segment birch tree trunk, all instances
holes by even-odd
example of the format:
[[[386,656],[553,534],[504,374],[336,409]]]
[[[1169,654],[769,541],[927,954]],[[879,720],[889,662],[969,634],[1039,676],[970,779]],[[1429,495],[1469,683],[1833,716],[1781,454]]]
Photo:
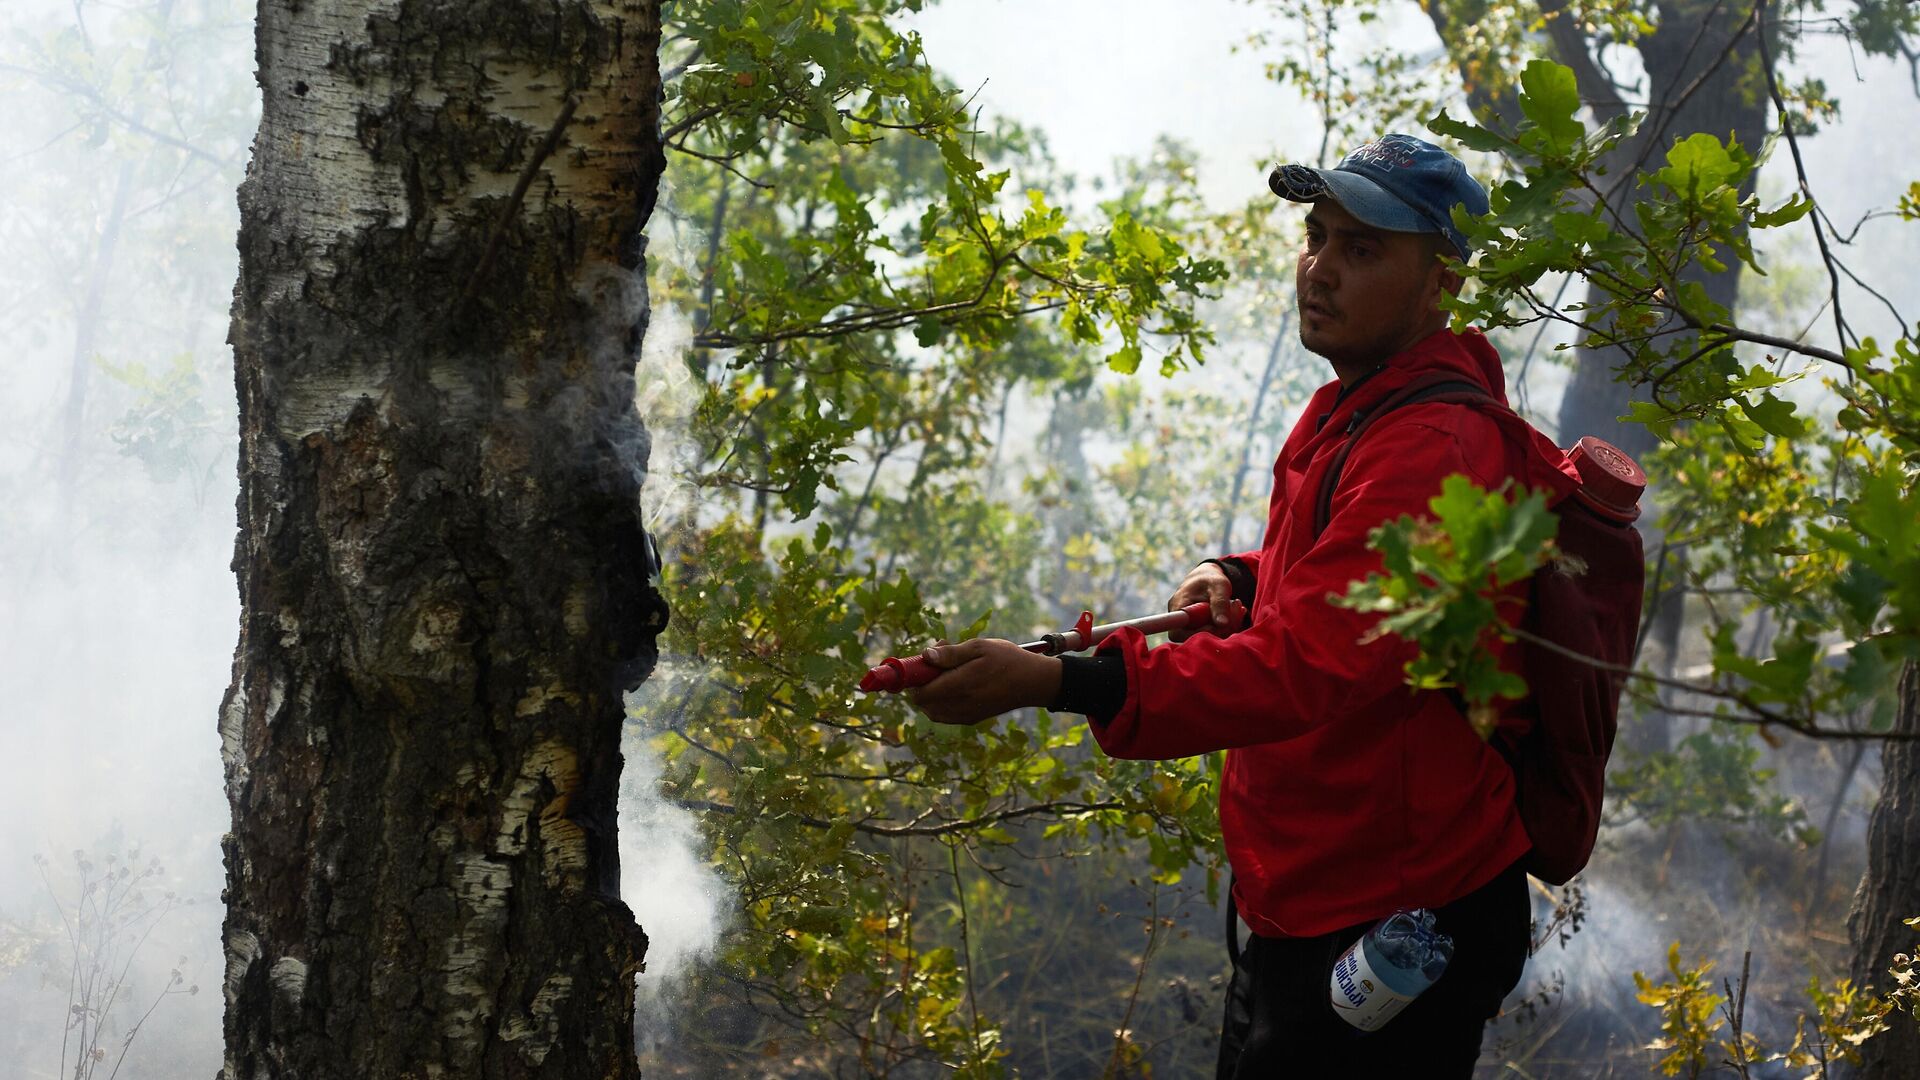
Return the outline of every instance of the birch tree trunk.
[[[633,360],[647,321],[643,233],[663,164],[658,142],[659,0],[262,0],[256,36],[263,113],[239,199],[241,268],[232,317],[241,425],[239,531],[234,563],[244,610],[232,681],[218,719],[233,821],[227,840],[225,1078],[634,1077],[633,988],[646,940],[620,897],[615,822],[624,691],[649,673],[666,607],[655,590],[638,501],[649,445],[633,403]]]

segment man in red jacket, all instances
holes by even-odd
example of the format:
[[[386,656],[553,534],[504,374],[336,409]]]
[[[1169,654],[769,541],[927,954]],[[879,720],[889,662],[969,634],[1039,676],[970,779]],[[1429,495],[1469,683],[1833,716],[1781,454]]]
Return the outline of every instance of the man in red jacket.
[[[1486,212],[1486,193],[1454,156],[1411,136],[1389,135],[1352,151],[1334,170],[1282,165],[1269,178],[1277,195],[1310,205],[1296,279],[1302,345],[1329,361],[1336,379],[1315,393],[1276,460],[1267,529],[1260,549],[1201,563],[1175,590],[1171,607],[1208,599],[1217,625],[1170,647],[1150,650],[1137,631],[1116,632],[1093,657],[1039,657],[1002,640],[980,639],[927,650],[928,660],[948,671],[915,694],[915,704],[937,722],[971,724],[1018,707],[1041,706],[1086,713],[1100,746],[1113,757],[1164,759],[1228,749],[1219,807],[1237,908],[1253,935],[1236,965],[1222,1041],[1220,1076],[1471,1076],[1484,1025],[1520,978],[1529,946],[1530,905],[1518,861],[1530,845],[1514,806],[1512,771],[1443,694],[1411,692],[1401,676],[1413,648],[1393,636],[1366,641],[1376,617],[1327,603],[1382,563],[1365,545],[1370,529],[1404,514],[1423,516],[1447,475],[1464,474],[1490,490],[1510,478],[1556,497],[1575,486],[1555,446],[1531,430],[1459,404],[1415,403],[1384,417],[1353,449],[1338,479],[1325,529],[1315,533],[1314,497],[1356,419],[1395,390],[1436,371],[1505,398],[1500,358],[1480,332],[1452,333],[1438,301],[1461,285],[1439,256],[1470,257],[1450,211]],[[1333,960],[1377,920],[1399,908],[1431,908],[1456,947],[1445,975],[1381,1030],[1362,1035],[1333,1013],[1329,980]],[[1244,630],[1227,626],[1228,602],[1238,597],[1252,616]]]

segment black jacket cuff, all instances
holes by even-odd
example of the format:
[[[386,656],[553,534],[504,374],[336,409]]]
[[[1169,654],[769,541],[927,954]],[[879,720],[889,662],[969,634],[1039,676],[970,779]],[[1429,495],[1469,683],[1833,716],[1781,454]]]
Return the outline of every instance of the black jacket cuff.
[[[1229,557],[1202,560],[1202,564],[1210,563],[1219,566],[1230,580],[1234,599],[1240,600],[1250,614],[1253,608],[1255,588],[1255,575],[1241,560]]]
[[[1050,710],[1083,714],[1096,723],[1106,723],[1124,707],[1128,686],[1124,656],[1117,653],[1102,653],[1090,656],[1064,655],[1058,658],[1061,662],[1061,681],[1059,694],[1049,706]]]

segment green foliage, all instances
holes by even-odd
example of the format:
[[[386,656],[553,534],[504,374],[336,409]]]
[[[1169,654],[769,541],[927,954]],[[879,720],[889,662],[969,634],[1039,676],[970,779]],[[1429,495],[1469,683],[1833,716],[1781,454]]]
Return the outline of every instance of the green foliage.
[[[1887,1030],[1888,1016],[1904,1007],[1911,1008],[1911,990],[1904,1006],[1901,998],[1881,999],[1843,977],[1824,984],[1818,976],[1809,977],[1804,989],[1806,1006],[1795,1019],[1793,1040],[1785,1050],[1769,1051],[1761,1038],[1743,1028],[1747,987],[1745,972],[1739,985],[1724,981],[1726,996],[1715,992],[1708,975],[1714,964],[1702,958],[1689,968],[1680,960],[1680,944],[1674,941],[1667,952],[1668,978],[1657,984],[1640,971],[1633,972],[1639,1002],[1662,1011],[1661,1035],[1647,1049],[1665,1053],[1657,1065],[1663,1074],[1697,1077],[1713,1066],[1716,1055],[1741,1076],[1748,1076],[1751,1066],[1777,1063],[1792,1069],[1807,1069],[1806,1078],[1826,1078],[1837,1064],[1860,1065],[1860,1045]],[[1897,987],[1909,987],[1914,977],[1910,958],[1902,955],[1892,973]],[[1729,1036],[1717,1037],[1722,1028],[1731,1026]],[[1918,918],[1907,925],[1920,925]]]
[[[124,454],[140,461],[154,480],[165,484],[183,476],[196,482],[196,490],[203,488],[222,454],[208,452],[224,432],[222,422],[206,404],[203,377],[191,354],[175,355],[166,367],[157,371],[134,362],[118,366],[100,358],[96,362],[113,380],[135,392],[132,406],[115,422],[111,435]]]
[[[1329,168],[1344,150],[1386,131],[1404,130],[1429,113],[1444,96],[1450,78],[1439,63],[1396,48],[1382,47],[1385,26],[1396,5],[1390,0],[1264,0],[1283,31],[1253,33],[1248,44],[1274,57],[1265,64],[1266,77],[1293,92],[1313,109],[1320,119],[1320,142],[1315,154],[1291,158]]]
[[[204,391],[232,385],[219,339],[233,278],[232,184],[238,179],[255,111],[254,85],[218,61],[248,41],[245,10],[233,0],[204,0],[183,4],[140,0],[106,10],[21,10],[0,33],[0,94],[8,95],[14,168],[0,213],[0,292],[11,298],[6,316],[12,355],[36,370],[62,372],[62,400],[41,402],[58,436],[16,480],[27,491],[141,465],[159,485],[186,480],[198,506],[232,451],[231,418]],[[169,532],[162,509],[120,499],[113,520],[92,527],[116,533]],[[95,451],[91,419],[101,419],[127,459]],[[37,379],[12,387],[25,403],[38,394]],[[11,499],[14,477],[0,468],[0,497]]]
[[[1912,527],[1899,520],[1904,498],[1888,486],[1901,460],[1888,444],[1809,424],[1807,430],[1750,449],[1723,426],[1676,428],[1652,460],[1673,507],[1665,520],[1670,543],[1688,545],[1688,582],[1705,597],[1733,597],[1704,606],[1715,665],[1728,677],[1718,685],[1738,691],[1759,708],[1800,716],[1857,714],[1872,728],[1891,723],[1893,702],[1886,690],[1908,644],[1879,633],[1889,628],[1889,569],[1901,574],[1915,553],[1897,540]],[[1743,618],[1756,607],[1767,612],[1777,628],[1769,657],[1751,657],[1737,632]],[[1860,498],[1877,508],[1863,517],[1853,505]],[[1910,598],[1898,602],[1911,613]]]
[[[1811,1077],[1824,1078],[1834,1064],[1860,1064],[1859,1045],[1886,1030],[1887,1005],[1845,978],[1836,979],[1831,986],[1823,986],[1818,977],[1809,977],[1805,992],[1813,1010],[1797,1019],[1794,1040],[1786,1050],[1767,1056],[1764,1060],[1782,1062],[1791,1067],[1812,1069]]]
[[[1503,630],[1517,604],[1511,589],[1550,559],[1559,520],[1547,509],[1545,494],[1508,487],[1490,493],[1460,474],[1445,478],[1441,492],[1429,502],[1432,518],[1403,517],[1372,530],[1368,546],[1382,553],[1384,572],[1354,583],[1344,595],[1330,598],[1336,605],[1382,614],[1373,635],[1392,634],[1419,645],[1420,654],[1406,666],[1408,684],[1423,689],[1457,687],[1469,704],[1469,715],[1484,738],[1492,732],[1495,699],[1518,699],[1527,693],[1524,679],[1499,665],[1491,648],[1494,640],[1512,640]]]
[[[1151,212],[1110,199],[1087,225],[1072,221],[1045,185],[1049,167],[1029,134],[1009,125],[983,130],[971,123],[958,92],[932,74],[917,36],[900,34],[888,20],[897,6],[873,0],[731,0],[676,5],[687,65],[669,89],[663,122],[670,148],[720,167],[682,182],[678,209],[711,233],[711,258],[693,274],[667,278],[667,297],[697,303],[700,375],[717,358],[733,373],[708,402],[709,426],[724,432],[748,426],[768,449],[760,462],[726,457],[711,481],[752,487],[778,497],[798,518],[810,514],[859,435],[885,425],[882,368],[906,369],[928,348],[974,358],[997,378],[1053,377],[1083,349],[1100,348],[1109,366],[1130,373],[1154,350],[1164,373],[1202,360],[1210,336],[1194,309],[1225,276],[1222,263],[1188,254],[1177,202],[1158,198]],[[1020,317],[1051,315],[1043,332]]]
[[[933,1057],[981,1075],[1007,1066],[991,995],[978,992],[978,900],[959,868],[1013,857],[1143,852],[1158,883],[1212,866],[1218,762],[1117,763],[1093,753],[1077,726],[1042,714],[966,733],[927,729],[897,701],[848,694],[865,664],[938,635],[1029,634],[1081,606],[1131,605],[1203,536],[1192,522],[1241,509],[1184,489],[1154,462],[1235,416],[1230,403],[1172,394],[1148,407],[1129,386],[1094,392],[1096,374],[1197,362],[1211,338],[1196,312],[1232,266],[1255,295],[1285,296],[1273,229],[1262,208],[1209,220],[1196,209],[1186,156],[1171,145],[1122,176],[1118,193],[1080,214],[1031,133],[974,118],[875,2],[682,4],[681,70],[665,103],[671,148],[685,157],[672,210],[710,246],[657,274],[657,298],[695,311],[691,372],[705,392],[691,429],[701,510],[672,521],[675,674],[642,713],[669,755],[675,796],[706,811],[716,861],[748,900],[722,966],[747,1003],[778,1007],[821,1056],[870,1073]],[[1734,597],[1709,602],[1716,674],[1700,688],[1726,717],[1813,730],[1825,716],[1883,723],[1889,672],[1915,654],[1914,360],[1911,339],[1833,354],[1742,327],[1696,283],[1701,274],[1736,265],[1758,272],[1753,231],[1791,227],[1813,209],[1800,195],[1771,206],[1745,195],[1755,149],[1694,134],[1665,145],[1630,212],[1601,199],[1604,166],[1638,130],[1634,116],[1589,129],[1572,72],[1540,61],[1511,73],[1512,127],[1434,119],[1433,130],[1509,162],[1488,218],[1459,220],[1482,252],[1454,316],[1497,329],[1571,317],[1585,344],[1625,349],[1623,375],[1648,389],[1633,415],[1667,439],[1669,534],[1693,545],[1684,588]],[[1384,567],[1341,601],[1383,615],[1379,628],[1421,645],[1407,676],[1417,686],[1459,686],[1481,721],[1525,686],[1491,659],[1515,619],[1517,584],[1552,556],[1553,517],[1537,493],[1480,490],[1454,477],[1425,517],[1386,524],[1372,536]],[[1636,764],[1624,779],[1638,815],[1669,821],[1702,813],[1811,840],[1796,807],[1767,794],[1757,748],[1719,732]],[[1320,95],[1329,139],[1366,115],[1334,74],[1332,36],[1373,9],[1327,3],[1318,40],[1272,73]],[[1018,479],[990,433],[1012,404],[1043,394],[1055,400],[1042,447],[1055,466]],[[1662,1008],[1680,1002],[1669,1060],[1696,1069],[1713,1027],[1703,967],[1687,983],[1675,952]],[[1754,348],[1796,352],[1833,366],[1839,410],[1810,407],[1782,364]],[[1485,13],[1470,31],[1488,42],[1551,17],[1530,8]],[[1571,274],[1603,286],[1597,302],[1568,312],[1538,290]],[[1575,13],[1622,41],[1649,29],[1629,4]],[[1127,444],[1115,465],[1090,470],[1078,446],[1094,430]],[[1775,621],[1767,654],[1733,631],[1759,609]],[[1417,97],[1415,69],[1387,66],[1374,77]],[[1138,1045],[1121,1036],[1112,1052],[1123,1063]]]
[[[1781,91],[1783,100],[1789,107],[1782,115],[1783,121],[1792,124],[1794,132],[1801,137],[1817,134],[1822,124],[1834,122],[1838,117],[1839,102],[1831,95],[1824,79],[1810,76],[1791,86],[1783,85]]]
[[[1698,283],[1733,266],[1761,274],[1752,239],[1759,231],[1791,227],[1816,211],[1804,193],[1771,207],[1746,194],[1758,163],[1751,149],[1701,132],[1653,148],[1659,164],[1626,180],[1639,186],[1630,213],[1605,196],[1605,171],[1638,132],[1639,117],[1628,114],[1589,129],[1572,71],[1537,59],[1519,74],[1510,126],[1458,122],[1443,112],[1430,123],[1435,131],[1508,158],[1515,171],[1492,190],[1490,215],[1455,215],[1482,253],[1464,272],[1471,286],[1452,306],[1457,322],[1517,328],[1545,318],[1571,323],[1583,347],[1617,350],[1619,376],[1645,392],[1628,418],[1647,425],[1663,442],[1646,463],[1661,504],[1666,545],[1687,552],[1680,589],[1704,616],[1713,665],[1704,682],[1664,682],[1663,712],[1759,723],[1759,738],[1778,747],[1772,725],[1815,734],[1884,731],[1892,718],[1894,673],[1920,656],[1920,495],[1915,482],[1920,455],[1920,368],[1911,331],[1886,350],[1870,339],[1833,349],[1743,326]],[[1683,967],[1677,945],[1668,953],[1669,980],[1657,985],[1636,972],[1641,1001],[1663,1010],[1661,1071],[1699,1075],[1718,1052],[1741,1074],[1761,1060],[1824,1071],[1878,1031],[1887,1006],[1846,982],[1808,984],[1808,1011],[1789,1050],[1769,1055],[1707,979],[1710,963]],[[1751,739],[1719,725],[1683,738],[1673,751],[1631,756],[1612,778],[1616,816],[1667,824],[1711,818],[1818,843],[1796,804],[1767,792],[1773,776]],[[1540,287],[1569,274],[1596,286],[1585,304],[1558,308]],[[1797,100],[1810,121],[1830,109],[1821,87],[1809,84],[1775,97],[1783,113]],[[1788,366],[1795,360],[1827,368],[1824,401],[1790,385],[1811,373]],[[1718,1040],[1718,1009],[1733,1019],[1734,1034]]]
[[[908,578],[880,579],[833,543],[826,527],[776,546],[774,566],[767,566],[759,533],[734,518],[705,533],[668,572],[667,586],[685,600],[669,633],[670,652],[724,662],[719,669],[663,672],[656,693],[675,700],[661,715],[671,794],[707,812],[713,840],[743,897],[749,929],[727,953],[730,971],[791,1010],[811,1013],[810,1032],[825,1039],[837,1024],[857,1023],[868,1041],[893,1053],[934,1052],[955,1060],[992,1060],[970,1025],[958,1023],[966,972],[949,933],[916,915],[913,844],[958,843],[975,859],[1036,840],[1069,852],[1091,844],[1142,843],[1156,881],[1177,882],[1190,865],[1211,861],[1217,840],[1218,761],[1116,762],[1087,750],[1084,725],[1041,714],[1031,723],[963,733],[927,724],[895,696],[853,696],[851,688],[869,663],[869,638],[890,641],[976,633],[979,626],[940,628]]]
[[[1641,753],[1624,747],[1608,776],[1609,824],[1619,825],[1641,820],[1659,829],[1691,822],[1716,822],[1807,845],[1820,842],[1819,832],[1808,823],[1804,806],[1771,788],[1778,770],[1761,766],[1762,749],[1751,730],[1718,725],[1711,729],[1682,737],[1675,750]]]
[[[1684,1072],[1690,1077],[1698,1077],[1707,1066],[1715,1044],[1714,1035],[1725,1023],[1716,1013],[1728,999],[1714,992],[1708,975],[1714,964],[1704,958],[1691,967],[1682,966],[1679,942],[1673,942],[1667,953],[1668,979],[1656,985],[1640,971],[1633,972],[1639,1002],[1662,1011],[1661,1036],[1648,1045],[1648,1049],[1665,1053],[1657,1065],[1663,1075],[1674,1076]]]
[[[1869,53],[1883,56],[1903,53],[1920,31],[1920,11],[1916,11],[1913,5],[1895,0],[1857,0],[1846,17],[1846,23],[1851,36]]]
[[[1079,720],[1039,714],[965,732],[927,724],[898,697],[854,694],[860,675],[881,655],[989,630],[1023,638],[1085,605],[1103,609],[1192,549],[1192,530],[1136,511],[1149,500],[1193,501],[1135,452],[1113,470],[1034,471],[995,447],[994,428],[1018,399],[1055,396],[1050,438],[1071,459],[1085,421],[1122,440],[1153,441],[1152,409],[1092,389],[1096,375],[1156,365],[1166,374],[1201,360],[1212,336],[1196,312],[1227,274],[1223,262],[1194,254],[1209,223],[1199,211],[1188,156],[1171,143],[1125,170],[1105,200],[1074,213],[1042,143],[1016,125],[968,116],[964,100],[929,68],[919,39],[894,27],[895,6],[859,0],[678,3],[664,116],[676,181],[664,211],[692,237],[653,268],[654,301],[693,311],[693,349],[685,362],[699,393],[679,455],[699,498],[660,523],[673,556],[663,578],[674,605],[661,665],[635,715],[667,757],[668,795],[703,814],[714,863],[744,902],[716,971],[699,977],[717,1018],[745,1008],[801,1038],[761,1030],[714,1053],[765,1053],[869,1076],[920,1061],[942,1061],[971,1076],[1007,1070],[999,997],[983,988],[982,876],[1016,859],[1143,860],[1148,883],[1179,883],[1199,865],[1207,889],[1217,889],[1219,762],[1115,763],[1094,751]],[[1068,541],[1069,508],[1141,523],[1080,549]]]
[[[1759,273],[1749,238],[1754,230],[1784,227],[1806,214],[1812,205],[1797,195],[1771,211],[1740,191],[1756,165],[1747,149],[1700,132],[1676,141],[1666,150],[1663,166],[1634,178],[1643,190],[1630,220],[1604,198],[1600,186],[1605,161],[1637,131],[1639,119],[1630,115],[1590,133],[1578,116],[1580,103],[1570,69],[1537,59],[1522,74],[1519,102],[1527,119],[1508,134],[1439,114],[1429,123],[1433,130],[1484,150],[1501,152],[1521,168],[1490,191],[1491,214],[1477,219],[1459,212],[1456,220],[1482,252],[1468,275],[1478,287],[1452,304],[1457,324],[1518,327],[1543,317],[1553,303],[1536,289],[1548,274],[1575,274],[1602,287],[1604,300],[1581,308],[1576,319],[1587,347],[1621,347],[1629,358],[1622,376],[1650,387],[1654,401],[1635,407],[1634,418],[1665,431],[1681,420],[1709,420],[1752,449],[1769,435],[1790,437],[1801,430],[1792,405],[1770,393],[1783,380],[1762,366],[1740,366],[1732,348],[1752,335],[1730,324],[1731,314],[1708,297],[1695,273],[1723,270],[1734,260]]]
[[[1812,207],[1798,197],[1770,212],[1739,192],[1756,163],[1738,144],[1720,144],[1713,135],[1693,135],[1673,143],[1664,166],[1637,179],[1647,190],[1630,222],[1598,196],[1600,163],[1637,127],[1631,116],[1589,136],[1578,119],[1571,72],[1546,60],[1528,64],[1521,101],[1529,118],[1511,137],[1437,115],[1433,130],[1503,153],[1524,164],[1520,174],[1493,187],[1489,217],[1458,216],[1482,253],[1471,274],[1479,288],[1453,305],[1456,322],[1519,328],[1552,306],[1535,288],[1550,273],[1571,273],[1603,285],[1604,301],[1584,308],[1577,317],[1587,347],[1620,346],[1630,358],[1623,377],[1651,385],[1653,404],[1636,405],[1633,418],[1665,431],[1683,419],[1711,419],[1751,449],[1770,434],[1787,437],[1802,430],[1790,405],[1771,393],[1783,380],[1758,365],[1741,368],[1731,347],[1746,337],[1692,276],[1694,271],[1719,271],[1733,258],[1759,272],[1748,237],[1754,230],[1783,228]]]

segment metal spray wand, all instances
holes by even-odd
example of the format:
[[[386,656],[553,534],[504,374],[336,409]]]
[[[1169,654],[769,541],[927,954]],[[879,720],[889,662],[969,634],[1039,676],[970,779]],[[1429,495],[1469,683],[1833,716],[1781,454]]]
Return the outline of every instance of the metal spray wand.
[[[1091,611],[1084,611],[1072,629],[1047,635],[1019,646],[1026,651],[1049,656],[1091,649],[1121,628],[1134,628],[1147,635],[1184,629],[1198,629],[1212,620],[1209,602],[1199,601],[1180,609],[1118,622],[1094,626]],[[943,671],[918,655],[903,658],[889,657],[865,675],[857,687],[864,692],[899,692],[928,684]],[[1230,624],[1238,627],[1245,619],[1245,607],[1236,599],[1230,606]]]

